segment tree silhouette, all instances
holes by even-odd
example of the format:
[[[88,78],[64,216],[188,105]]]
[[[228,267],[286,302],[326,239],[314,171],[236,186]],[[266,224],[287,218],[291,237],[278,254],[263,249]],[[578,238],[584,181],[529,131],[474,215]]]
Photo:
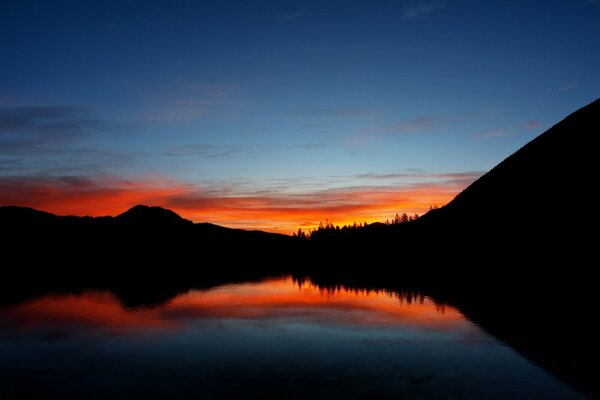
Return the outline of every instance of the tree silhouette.
[[[321,221],[316,229],[310,230],[309,228],[308,234],[300,229],[291,236],[301,239],[320,240],[339,240],[368,235],[367,231],[373,231],[368,227],[375,226],[375,229],[382,229],[382,227],[391,227],[407,223],[415,220],[419,218],[419,214],[416,213],[410,217],[405,211],[402,214],[396,213],[392,220],[387,219],[384,223],[377,223],[369,225],[366,221],[362,223],[353,222],[352,224],[347,224],[342,226],[336,225],[328,219],[325,219],[325,222]]]

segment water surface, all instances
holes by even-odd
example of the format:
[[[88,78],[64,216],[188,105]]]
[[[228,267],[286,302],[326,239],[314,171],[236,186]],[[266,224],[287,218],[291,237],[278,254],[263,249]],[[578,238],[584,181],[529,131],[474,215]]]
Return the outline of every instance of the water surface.
[[[138,396],[180,398],[395,399],[488,399],[529,398],[576,399],[581,397],[570,388],[470,322],[456,309],[414,292],[361,291],[342,288],[325,290],[307,281],[300,283],[288,276],[263,281],[224,285],[208,290],[192,290],[163,304],[150,307],[126,308],[112,292],[88,290],[78,294],[53,294],[0,310],[0,397],[127,398]]]

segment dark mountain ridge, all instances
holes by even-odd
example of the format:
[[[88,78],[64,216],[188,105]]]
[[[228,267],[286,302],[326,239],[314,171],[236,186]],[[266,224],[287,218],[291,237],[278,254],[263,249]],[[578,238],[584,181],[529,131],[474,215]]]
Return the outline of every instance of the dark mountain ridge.
[[[575,224],[588,215],[581,215],[588,207],[596,176],[596,137],[600,131],[600,99],[599,99],[573,113],[528,143],[469,186],[447,205],[423,216],[417,223],[422,224],[466,224],[488,226],[488,230],[497,229],[509,225],[542,231],[539,226],[554,227]]]
[[[210,272],[205,265],[208,259],[214,259],[220,251],[224,254],[220,259],[229,264],[245,264],[252,260],[259,260],[263,264],[275,264],[279,252],[288,251],[293,241],[291,237],[272,233],[227,228],[207,223],[194,223],[167,209],[138,205],[117,216],[92,217],[58,216],[29,208],[10,206],[0,207],[0,226],[3,232],[5,249],[11,258],[25,264],[36,266],[51,262],[56,265],[51,270],[56,275],[61,269],[66,273],[83,276],[90,271],[80,268],[81,264],[101,266],[103,274],[115,278],[115,274],[134,278],[139,270],[161,269],[160,264],[168,264],[170,271]],[[36,267],[38,273],[47,273],[47,269]]]
[[[183,218],[176,213],[170,210],[155,206],[150,207],[145,205],[137,205],[114,218],[117,222],[126,224],[152,226],[152,225],[171,226],[183,226],[193,224],[193,222]]]

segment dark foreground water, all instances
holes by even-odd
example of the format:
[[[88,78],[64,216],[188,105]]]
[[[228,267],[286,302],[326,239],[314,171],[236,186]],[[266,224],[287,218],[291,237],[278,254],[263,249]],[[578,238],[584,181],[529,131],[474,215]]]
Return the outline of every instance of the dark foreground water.
[[[399,293],[320,289],[309,282],[299,283],[288,277],[256,282],[225,285],[203,291],[192,291],[174,298],[164,305],[126,309],[111,292],[86,291],[78,295],[50,295],[7,308],[0,308],[0,399],[21,398],[181,398],[214,399],[218,398],[351,399],[580,399],[579,394],[470,322],[458,310],[414,293]]]

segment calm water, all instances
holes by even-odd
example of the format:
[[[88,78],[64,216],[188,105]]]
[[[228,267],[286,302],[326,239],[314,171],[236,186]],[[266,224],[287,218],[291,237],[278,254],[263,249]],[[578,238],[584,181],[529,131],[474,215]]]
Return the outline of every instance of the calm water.
[[[126,309],[111,292],[88,291],[78,295],[50,295],[8,308],[0,309],[0,398],[39,396],[63,398],[128,398],[135,396],[208,399],[212,398],[361,399],[465,399],[580,398],[577,393],[470,322],[456,309],[437,304],[429,298],[407,293],[367,292],[345,290],[325,291],[307,281],[300,285],[289,277],[249,283],[225,285],[204,291],[192,291],[174,298],[166,304],[149,308]]]

